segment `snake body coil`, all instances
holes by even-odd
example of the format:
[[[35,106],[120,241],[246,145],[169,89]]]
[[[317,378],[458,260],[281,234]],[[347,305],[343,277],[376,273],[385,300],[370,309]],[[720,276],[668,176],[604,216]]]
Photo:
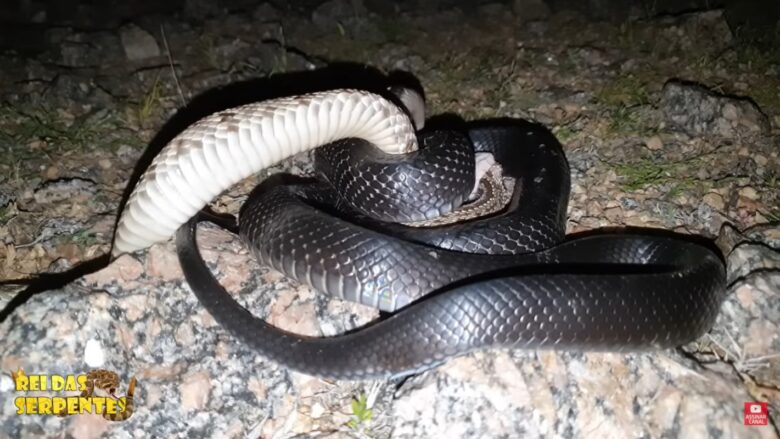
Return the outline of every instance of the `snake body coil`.
[[[278,185],[266,181],[252,193],[239,213],[239,234],[259,260],[312,287],[346,299],[394,312],[390,317],[350,333],[328,338],[307,337],[282,331],[253,316],[226,292],[207,269],[195,244],[196,226],[206,216],[195,214],[204,194],[181,194],[182,198],[195,199],[163,225],[146,234],[143,215],[147,205],[165,206],[156,189],[190,168],[186,139],[160,162],[173,164],[159,168],[135,190],[157,200],[136,196],[123,235],[117,238],[120,250],[146,246],[188,221],[177,233],[177,251],[188,283],[206,309],[226,329],[267,358],[304,373],[331,378],[366,379],[401,376],[425,370],[455,356],[490,347],[578,349],[622,351],[677,346],[698,337],[712,327],[725,293],[725,271],[721,260],[707,247],[676,237],[653,234],[603,234],[564,240],[566,206],[569,193],[569,175],[562,149],[553,135],[537,125],[518,122],[505,126],[474,128],[464,133],[419,133],[420,152],[390,158],[374,150],[376,136],[360,136],[317,149],[316,162],[329,182]],[[388,222],[397,214],[403,220],[428,218],[454,209],[469,191],[474,176],[468,168],[474,150],[493,153],[506,174],[518,180],[510,202],[503,212],[465,223],[421,229]],[[399,143],[417,148],[410,122],[400,110],[382,110],[398,116],[399,126],[379,130],[401,134]],[[220,181],[207,194],[245,174],[226,156],[215,165]],[[180,185],[162,195],[171,198],[178,191],[199,191],[203,182],[190,189]],[[212,132],[217,117],[191,132]],[[279,158],[301,149],[297,144],[274,155]],[[403,162],[418,159],[429,163],[427,169]],[[315,131],[329,130],[313,121]],[[394,175],[398,161],[405,171]],[[231,113],[239,125],[240,111]],[[385,148],[393,154],[404,148]],[[451,201],[439,201],[448,192]],[[400,198],[385,195],[394,191]]]
[[[254,173],[278,163],[288,157],[327,143],[347,137],[363,138],[388,154],[408,153],[417,149],[414,127],[401,108],[375,94],[357,90],[336,90],[254,103],[216,113],[193,124],[177,136],[157,155],[132,192],[118,222],[112,252],[113,256],[142,249],[171,237],[177,229],[221,192]]]

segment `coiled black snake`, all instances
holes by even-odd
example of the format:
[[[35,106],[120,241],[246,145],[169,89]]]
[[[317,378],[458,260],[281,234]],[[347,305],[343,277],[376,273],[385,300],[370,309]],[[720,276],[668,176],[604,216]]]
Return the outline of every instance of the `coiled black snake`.
[[[707,247],[670,235],[614,233],[564,239],[565,217],[569,191],[569,172],[561,147],[553,135],[535,124],[515,121],[501,125],[471,128],[462,134],[455,131],[420,133],[423,148],[409,156],[386,157],[365,141],[351,139],[316,150],[317,160],[323,173],[338,189],[321,182],[281,185],[264,182],[251,194],[239,213],[239,234],[259,260],[318,290],[393,312],[392,316],[347,334],[325,338],[307,337],[284,332],[253,316],[222,288],[203,263],[194,240],[197,223],[207,217],[198,213],[177,231],[177,250],[187,281],[206,309],[225,329],[269,359],[307,374],[332,378],[359,379],[398,377],[427,369],[455,356],[480,349],[497,347],[624,351],[677,346],[699,337],[713,325],[725,293],[725,271],[721,259]],[[473,150],[492,152],[505,174],[518,179],[508,208],[492,216],[458,224],[421,229],[388,222],[394,211],[404,210],[403,221],[428,218],[455,208],[472,189]],[[405,162],[401,174],[390,174],[399,158],[429,163],[427,171]],[[387,188],[406,195],[396,204],[384,195]],[[442,203],[436,194],[448,191],[453,202]],[[409,187],[417,185],[421,195],[409,196]]]

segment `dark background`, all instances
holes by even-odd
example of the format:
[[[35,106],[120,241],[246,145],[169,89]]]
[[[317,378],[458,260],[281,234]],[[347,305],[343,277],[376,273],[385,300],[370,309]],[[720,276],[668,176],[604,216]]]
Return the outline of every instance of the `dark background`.
[[[226,9],[232,11],[248,10],[263,1],[255,0],[226,0],[210,2],[203,0],[173,0],[165,1],[153,0],[115,1],[87,0],[4,0],[0,9],[0,49],[23,51],[43,50],[43,36],[40,31],[51,27],[66,26],[82,30],[113,29],[128,21],[144,16],[178,15],[194,20],[207,18],[210,10]],[[591,19],[617,22],[714,9],[724,9],[726,18],[732,31],[739,41],[754,44],[773,44],[779,40],[780,30],[780,0],[546,0],[551,12],[566,10],[578,12]],[[379,0],[361,0],[368,10],[378,13],[392,13],[397,10],[412,9],[423,9],[434,10],[456,7],[466,10],[477,7],[491,1],[423,0],[406,0],[395,2]],[[268,1],[278,10],[293,14],[311,11],[323,2],[318,0],[305,0],[296,2]]]

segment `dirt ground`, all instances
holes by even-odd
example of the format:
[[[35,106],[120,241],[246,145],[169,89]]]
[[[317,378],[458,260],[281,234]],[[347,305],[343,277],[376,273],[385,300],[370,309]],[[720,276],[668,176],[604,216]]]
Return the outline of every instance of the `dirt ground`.
[[[505,4],[489,4],[470,10],[379,12],[370,9],[326,10],[286,15],[266,3],[245,11],[223,11],[199,19],[149,18],[112,30],[82,31],[72,28],[49,29],[44,33],[45,49],[34,54],[8,51],[1,56],[0,88],[0,278],[6,300],[37,276],[63,272],[108,253],[119,205],[145,150],[159,146],[184,124],[175,117],[201,96],[214,97],[219,87],[249,80],[272,81],[292,71],[317,69],[337,62],[363,64],[384,73],[400,70],[412,74],[425,90],[430,115],[454,113],[468,120],[503,116],[529,118],[549,126],[564,145],[572,169],[572,190],[568,224],[570,233],[605,226],[654,227],[717,238],[725,225],[741,231],[761,226],[774,227],[780,220],[780,51],[738,44],[718,11],[634,20],[620,24],[585,20],[576,13],[558,13],[526,21]],[[748,98],[761,113],[739,112],[725,119],[737,129],[690,131],[671,124],[665,86],[672,80],[698,83],[718,96]],[[245,183],[222,195],[215,204],[234,211],[252,184]],[[755,375],[745,374],[745,385],[779,390],[776,371],[757,383]],[[780,230],[769,235],[780,240]]]

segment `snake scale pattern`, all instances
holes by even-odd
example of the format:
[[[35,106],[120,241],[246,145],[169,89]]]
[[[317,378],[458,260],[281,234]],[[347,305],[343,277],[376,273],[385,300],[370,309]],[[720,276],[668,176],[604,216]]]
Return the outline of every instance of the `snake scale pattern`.
[[[520,121],[451,131],[417,130],[402,108],[377,95],[341,90],[253,105],[246,113],[239,107],[197,122],[165,149],[139,183],[119,222],[114,254],[136,250],[165,239],[176,229],[179,258],[189,285],[205,308],[225,329],[272,361],[311,375],[343,379],[371,379],[403,376],[429,369],[453,357],[481,349],[505,347],[625,351],[673,347],[695,339],[712,327],[725,293],[725,270],[720,257],[708,247],[682,237],[656,233],[609,233],[567,238],[564,234],[570,177],[562,148],[553,135],[541,126]],[[196,213],[215,195],[248,174],[288,156],[313,147],[321,180],[285,185],[270,179],[254,190],[239,213],[238,233],[260,261],[317,290],[392,312],[391,316],[349,333],[325,338],[300,336],[277,329],[243,308],[222,288],[205,265],[194,242],[197,224],[207,216]],[[474,185],[474,155],[488,151],[517,184],[505,210],[476,220],[433,227],[408,227],[404,221],[429,219],[452,211],[467,198]],[[245,166],[252,155],[273,157]],[[310,116],[326,108],[327,117]],[[334,105],[340,99],[360,101]]]

